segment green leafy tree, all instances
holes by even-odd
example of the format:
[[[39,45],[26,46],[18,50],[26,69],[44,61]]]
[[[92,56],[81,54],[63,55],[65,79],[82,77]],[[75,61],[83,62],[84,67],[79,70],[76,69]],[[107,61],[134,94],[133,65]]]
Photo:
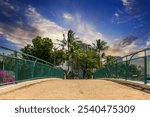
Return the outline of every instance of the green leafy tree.
[[[73,64],[74,58],[73,60],[73,55],[76,50],[80,48],[79,43],[80,45],[81,41],[80,42],[76,36],[75,38],[75,33],[71,30],[69,30],[67,34],[67,39],[63,33],[63,39],[62,40],[58,40],[59,44],[62,48],[64,51],[66,47],[67,48],[66,53],[67,59],[68,63],[67,61],[68,65],[68,74],[70,70],[69,67],[71,67],[71,71],[73,71]]]
[[[100,39],[98,39],[97,41],[96,39],[96,44],[93,43],[93,45],[96,51],[98,52],[99,56],[98,60],[99,68],[103,67],[102,66],[102,59],[105,55],[104,51],[108,49],[109,47],[108,45],[107,47],[107,42],[104,41]]]
[[[112,65],[114,65],[115,64],[114,57],[110,55],[106,56],[105,57],[105,66]]]
[[[57,41],[60,43],[56,43],[61,47],[62,47],[62,51],[63,49],[64,51],[67,44],[67,41],[65,37],[65,34],[63,34],[63,39],[61,40],[57,39]]]
[[[32,44],[34,45],[31,45],[29,44],[20,50],[24,53],[26,53],[42,59],[44,60],[52,63],[53,62],[52,53],[53,43],[51,39],[49,38],[43,38],[39,36],[38,36],[32,40]]]
[[[126,68],[126,64],[120,63],[121,64],[117,64],[117,69],[119,77],[126,77],[126,74],[128,78],[129,76],[129,78],[136,77],[140,77],[140,76],[142,73],[141,69],[138,68],[140,67],[133,64],[128,64],[128,68]],[[127,70],[127,73],[126,72]]]
[[[78,69],[81,69],[83,72],[83,78],[87,78],[92,76],[93,72],[93,69],[98,67],[97,61],[97,57],[98,57],[95,51],[81,49],[75,52],[75,57],[76,61],[74,61],[75,63],[73,64],[76,64]],[[77,64],[76,62],[77,60]]]
[[[52,60],[54,60],[53,63],[54,65],[59,66],[59,65],[64,63],[66,58],[65,52],[62,50],[54,50],[54,53],[53,51],[52,55],[54,59]]]
[[[64,63],[66,60],[68,64],[68,69],[66,73],[66,75],[68,75],[70,71],[70,73],[74,78],[75,74],[78,74],[80,68],[83,72],[83,78],[88,78],[92,76],[94,69],[101,68],[103,64],[102,63],[102,58],[106,57],[106,60],[107,60],[107,64],[110,64],[112,61],[110,56],[107,57],[105,55],[104,51],[107,49],[108,49],[107,43],[105,41],[101,40],[100,39],[95,42],[97,43],[92,45],[94,45],[94,47],[90,45],[86,44],[84,44],[79,40],[80,39],[75,37],[75,33],[71,30],[69,30],[66,37],[65,38],[65,34],[63,34],[63,39],[61,40],[56,40],[58,41],[57,45],[58,44],[57,48],[54,46],[52,40],[49,38],[43,38],[39,36],[38,36],[32,40],[32,45],[30,44],[27,45],[23,48],[20,50],[24,53],[26,53],[42,59],[46,61],[50,62],[57,66]],[[88,47],[86,49],[82,47],[84,45]],[[61,50],[60,48],[61,46]]]

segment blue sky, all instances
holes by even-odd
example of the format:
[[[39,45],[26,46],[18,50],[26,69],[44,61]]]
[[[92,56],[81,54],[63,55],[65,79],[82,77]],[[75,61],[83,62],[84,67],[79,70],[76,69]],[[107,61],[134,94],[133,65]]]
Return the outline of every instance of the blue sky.
[[[150,43],[150,0],[0,0],[0,45],[19,50],[19,49],[27,44],[31,44],[32,39],[38,35],[45,37],[50,37],[55,43],[57,39],[63,39],[62,34],[64,33],[66,34],[69,29],[72,29],[81,40],[89,44],[95,43],[96,39],[101,39],[107,41],[110,48],[106,53],[113,55],[120,55],[122,56],[131,52],[133,52],[143,48],[149,47]]]

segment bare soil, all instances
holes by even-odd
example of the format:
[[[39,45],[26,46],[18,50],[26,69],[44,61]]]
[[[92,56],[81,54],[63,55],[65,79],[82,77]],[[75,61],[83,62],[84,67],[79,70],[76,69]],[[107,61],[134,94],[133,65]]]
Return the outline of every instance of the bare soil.
[[[127,86],[116,83],[111,81],[101,80],[71,80],[51,79],[47,79],[45,80],[38,80],[30,82],[21,83],[16,85],[17,84],[10,86],[0,87],[0,99],[64,99],[89,99],[94,100],[92,99],[105,100],[150,100],[150,94],[131,88]]]

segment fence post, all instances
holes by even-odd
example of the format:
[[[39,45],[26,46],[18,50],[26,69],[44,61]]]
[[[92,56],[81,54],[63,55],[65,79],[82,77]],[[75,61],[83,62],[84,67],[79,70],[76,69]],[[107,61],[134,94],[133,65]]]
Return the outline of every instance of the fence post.
[[[147,84],[147,61],[146,50],[145,50],[144,63],[144,83]]]
[[[106,69],[103,70],[107,73],[106,74],[107,78],[110,78],[109,75],[110,77],[109,72],[110,74],[109,67],[107,64]]]
[[[2,69],[4,72],[5,69],[5,67],[4,64],[5,66],[4,61],[4,52],[3,54],[3,62]]]
[[[33,64],[32,69],[32,80],[34,77],[35,66],[37,62],[37,57],[36,60],[31,64]]]
[[[115,64],[116,68],[115,71],[116,69],[116,78],[118,78],[118,72],[117,63]]]
[[[128,78],[128,61],[126,56],[126,73],[125,80],[129,79]]]
[[[17,52],[15,50],[15,80],[18,81],[18,61],[17,56]]]

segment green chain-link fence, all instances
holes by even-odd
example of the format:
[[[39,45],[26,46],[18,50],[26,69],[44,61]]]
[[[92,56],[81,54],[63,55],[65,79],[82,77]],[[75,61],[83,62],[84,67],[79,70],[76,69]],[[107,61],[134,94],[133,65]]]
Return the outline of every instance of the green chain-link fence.
[[[0,46],[0,85],[6,84],[10,84],[22,81],[37,79],[42,78],[64,78],[64,74],[63,70],[60,69],[45,61],[30,55],[25,54],[20,52],[15,51],[2,46]]]
[[[150,83],[150,48],[149,48],[142,50],[135,53],[130,54],[123,57],[118,57],[113,60],[112,64],[110,64],[108,65],[105,61],[104,64],[105,64],[103,68],[99,69],[95,72],[93,77],[96,78],[117,78],[129,80],[145,82],[143,83],[147,84],[145,83]]]

